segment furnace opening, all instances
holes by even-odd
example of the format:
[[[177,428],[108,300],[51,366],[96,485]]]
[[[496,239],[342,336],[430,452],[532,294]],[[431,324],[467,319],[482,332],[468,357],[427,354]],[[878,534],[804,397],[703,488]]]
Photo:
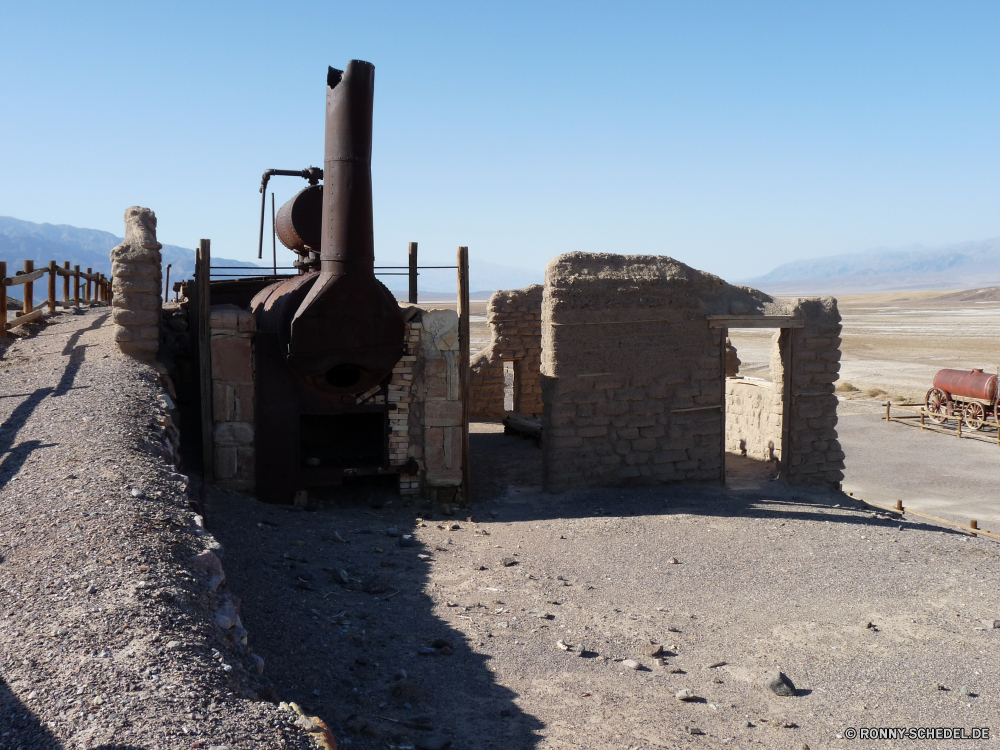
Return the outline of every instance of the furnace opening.
[[[299,420],[300,458],[303,466],[311,468],[376,468],[386,465],[385,444],[386,419],[383,412],[328,415],[301,415]]]
[[[357,384],[361,379],[364,372],[363,368],[357,365],[344,363],[336,366],[327,371],[326,376],[327,382],[331,385],[338,388],[349,388]]]

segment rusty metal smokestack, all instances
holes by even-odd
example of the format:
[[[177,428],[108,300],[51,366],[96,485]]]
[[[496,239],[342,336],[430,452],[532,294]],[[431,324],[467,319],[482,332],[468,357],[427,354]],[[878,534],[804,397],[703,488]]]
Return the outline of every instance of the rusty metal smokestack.
[[[357,394],[383,381],[403,354],[404,320],[393,294],[374,276],[374,257],[371,165],[374,65],[353,59],[344,71],[328,70],[320,274],[292,318],[286,359],[290,367],[315,386],[328,391]]]

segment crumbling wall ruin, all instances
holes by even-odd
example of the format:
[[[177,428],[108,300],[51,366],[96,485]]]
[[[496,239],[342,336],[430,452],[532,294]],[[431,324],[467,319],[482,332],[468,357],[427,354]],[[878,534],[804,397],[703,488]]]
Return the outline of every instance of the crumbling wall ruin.
[[[510,361],[514,364],[515,386],[515,401],[513,411],[526,415],[539,416],[542,411],[540,367],[541,359],[541,311],[543,291],[542,285],[533,285],[523,289],[497,291],[490,298],[487,308],[487,320],[491,330],[491,340],[488,346],[471,357],[469,382],[470,418],[487,421],[499,421],[505,416],[504,399],[504,361]]]
[[[161,302],[161,245],[156,238],[157,221],[154,212],[147,208],[132,206],[125,211],[125,240],[111,251],[113,297],[112,302],[116,344],[123,353],[145,360],[154,359],[158,350]]]
[[[840,317],[833,299],[778,301],[759,291],[733,285],[667,257],[569,253],[548,263],[542,312],[542,352],[544,483],[549,492],[592,486],[651,484],[681,481],[719,481],[722,472],[726,361],[724,324],[709,317],[789,319],[797,327],[784,334],[791,348],[789,439],[785,478],[792,483],[836,484],[842,479],[843,455],[836,436],[836,399],[832,389],[839,369]]]

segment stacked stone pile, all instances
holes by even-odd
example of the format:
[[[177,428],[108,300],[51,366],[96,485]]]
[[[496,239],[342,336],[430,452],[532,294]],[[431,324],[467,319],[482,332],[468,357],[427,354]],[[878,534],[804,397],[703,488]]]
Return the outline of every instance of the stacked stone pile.
[[[156,217],[151,209],[134,206],[125,211],[125,240],[111,251],[113,302],[113,319],[116,326],[115,341],[120,351],[144,360],[154,359],[158,351],[161,301],[161,245],[156,239]]]
[[[471,419],[498,421],[504,417],[504,361],[515,362],[517,402],[513,411],[526,415],[539,416],[542,411],[540,368],[541,356],[541,310],[543,291],[542,285],[533,285],[523,289],[498,291],[491,296],[487,309],[487,320],[491,330],[491,343],[471,358],[469,385]]]

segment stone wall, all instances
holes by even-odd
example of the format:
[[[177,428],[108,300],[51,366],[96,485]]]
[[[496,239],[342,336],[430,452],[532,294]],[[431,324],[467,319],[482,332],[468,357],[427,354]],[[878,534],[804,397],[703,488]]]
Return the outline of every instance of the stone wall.
[[[583,487],[665,483],[680,481],[718,481],[721,469],[725,367],[721,357],[725,329],[710,327],[708,316],[794,316],[804,327],[792,333],[792,446],[788,470],[788,480],[837,484],[843,458],[836,443],[835,396],[832,418],[825,393],[832,395],[839,341],[839,317],[833,299],[780,302],[757,290],[729,285],[715,276],[691,268],[668,257],[570,253],[548,263],[542,312],[542,368],[545,489],[554,492]]]
[[[542,411],[540,367],[541,357],[541,309],[543,290],[542,285],[533,285],[523,289],[498,291],[491,296],[487,309],[487,320],[491,330],[491,340],[488,346],[471,357],[469,385],[470,419],[498,421],[504,417],[504,361],[514,361],[516,383],[514,411],[522,414],[538,416]]]
[[[111,251],[112,271],[112,302],[116,344],[123,353],[145,360],[155,359],[158,350],[161,301],[161,245],[156,239],[156,216],[150,209],[134,206],[125,211],[125,240]]]
[[[399,468],[399,490],[401,495],[425,495],[434,500],[459,502],[462,477],[462,405],[459,386],[458,316],[451,310],[428,311],[413,307],[406,309],[406,352],[394,368],[388,385],[389,421],[389,465]],[[254,419],[253,341],[256,321],[251,313],[233,305],[212,306],[213,433],[216,483],[231,489],[251,492],[254,487]],[[358,402],[384,403],[379,386],[357,396]]]
[[[780,460],[782,439],[782,393],[780,380],[777,384],[767,381],[756,379],[726,378],[726,451],[763,461]]]
[[[820,298],[793,300],[795,316],[804,320],[804,327],[792,330],[791,416],[788,429],[790,441],[786,480],[792,484],[823,484],[836,487],[842,481],[845,455],[841,448],[836,428],[838,400],[834,392],[840,369],[841,319],[835,298]]]
[[[255,318],[250,312],[233,305],[216,305],[211,308],[211,334],[214,464],[216,484],[233,490],[253,492],[255,471],[254,437],[255,431],[254,401],[253,338],[256,328]]]

